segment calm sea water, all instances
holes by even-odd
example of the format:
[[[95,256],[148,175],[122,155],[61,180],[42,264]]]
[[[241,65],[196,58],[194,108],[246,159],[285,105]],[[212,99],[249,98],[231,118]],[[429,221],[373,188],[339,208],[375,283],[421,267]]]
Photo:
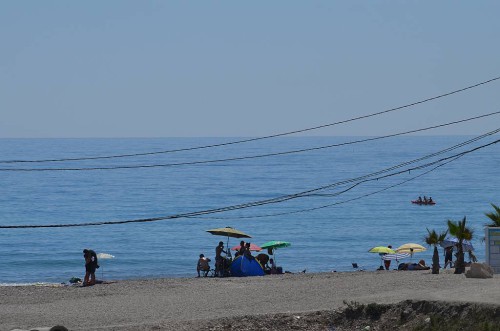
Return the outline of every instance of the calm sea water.
[[[427,229],[445,230],[447,219],[459,220],[466,216],[469,224],[475,231],[474,245],[478,259],[484,261],[483,226],[488,220],[483,214],[492,210],[490,203],[500,204],[498,167],[500,156],[498,144],[474,152],[409,182],[383,190],[423,173],[416,170],[359,185],[337,196],[307,196],[287,201],[196,218],[184,218],[147,223],[67,228],[32,229],[0,229],[1,284],[44,282],[66,282],[73,276],[84,277],[82,248],[115,255],[115,259],[101,260],[97,278],[122,279],[153,277],[190,277],[196,274],[195,267],[198,255],[203,253],[213,259],[216,243],[227,238],[210,235],[206,229],[230,226],[252,235],[251,242],[258,244],[271,240],[289,241],[293,246],[276,251],[277,264],[289,271],[352,271],[352,261],[372,271],[380,265],[379,255],[366,252],[372,247],[391,244],[394,248],[407,242],[422,243]],[[0,225],[43,224],[59,224],[137,219],[166,216],[263,200],[304,191],[362,176],[433,153],[471,138],[454,136],[430,137],[402,137],[280,156],[184,166],[98,171],[0,172]],[[233,141],[228,138],[166,138],[158,139],[0,139],[0,160],[61,158],[136,153],[167,150]],[[264,154],[335,144],[360,139],[353,137],[290,137],[187,152],[130,158],[42,164],[0,164],[0,168],[41,167],[82,167],[176,163]],[[420,195],[432,196],[437,206],[414,206],[409,202]],[[432,249],[415,255],[414,260],[422,258],[430,262]],[[347,189],[352,183],[317,193],[335,193]],[[461,149],[463,151],[499,138],[495,136]],[[236,246],[240,240],[231,238],[228,245]]]

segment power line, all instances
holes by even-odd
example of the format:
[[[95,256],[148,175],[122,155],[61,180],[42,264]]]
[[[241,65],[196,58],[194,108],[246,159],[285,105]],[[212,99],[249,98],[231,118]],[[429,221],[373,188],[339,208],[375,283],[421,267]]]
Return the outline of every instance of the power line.
[[[0,163],[33,163],[54,162],[77,161],[89,160],[106,159],[121,158],[142,156],[163,154],[211,148],[238,144],[273,138],[311,131],[346,123],[368,118],[392,112],[407,108],[452,95],[490,83],[500,79],[500,76],[446,93],[393,108],[340,121],[308,128],[270,135],[259,137],[246,139],[223,143],[200,146],[168,150],[154,152],[136,153],[116,155],[88,157],[51,159],[39,160],[6,160],[0,161]]]
[[[43,228],[75,227],[92,226],[111,225],[135,223],[156,222],[156,221],[183,218],[190,218],[203,215],[218,213],[247,208],[283,202],[294,199],[309,196],[313,193],[330,188],[348,183],[364,180],[379,174],[394,170],[403,166],[417,162],[443,153],[471,143],[479,139],[475,138],[459,144],[438,152],[385,169],[380,171],[356,178],[351,179],[296,193],[282,196],[274,198],[223,207],[192,212],[153,218],[116,221],[90,222],[84,223],[62,224],[36,225],[0,225],[0,229]],[[384,178],[399,175],[408,172],[425,168],[430,166],[461,157],[465,155],[500,142],[500,139],[494,141],[454,155],[447,157],[425,164],[402,170],[396,172],[391,174],[386,174],[380,178]],[[483,139],[491,133],[487,133],[482,135]]]
[[[304,209],[285,212],[267,214],[248,216],[239,216],[227,218],[223,217],[189,217],[196,219],[217,219],[221,220],[226,219],[248,219],[270,217],[289,215],[294,214],[308,212],[331,207],[337,205],[343,204],[354,201],[362,199],[366,197],[374,195],[390,189],[404,184],[411,181],[423,176],[437,169],[462,157],[464,155],[460,155],[456,157],[438,165],[435,167],[423,173],[400,182],[369,193],[364,194],[360,196],[345,200],[321,206]],[[377,181],[383,177],[378,177],[376,178],[368,179],[355,184],[351,186],[344,190],[335,193],[329,194],[311,194],[308,196],[321,196],[332,197],[340,195],[349,191],[362,184],[366,182],[373,181]]]
[[[162,164],[118,166],[106,167],[94,167],[72,168],[0,168],[0,171],[27,172],[67,171],[86,171],[109,170],[130,169],[168,167],[177,166],[195,165],[217,163],[261,158],[294,154],[343,146],[384,139],[399,136],[426,131],[447,126],[453,125],[487,117],[500,114],[500,111],[490,113],[438,125],[382,136],[362,139],[353,141],[322,146],[289,151],[264,154],[258,155],[237,157],[222,159],[194,161]]]
[[[346,180],[305,191],[295,194],[292,196],[301,197],[310,195],[312,193],[328,189],[334,187],[362,180],[382,174],[412,164],[434,157],[464,146],[500,131],[500,128],[495,130],[456,145],[440,151],[406,162],[366,175],[351,179]],[[398,174],[430,166],[439,162],[444,161],[462,154],[464,155],[497,143],[500,141],[500,139],[495,141],[475,148],[468,151],[457,154],[450,157],[446,157],[433,162],[428,163],[423,166],[418,166],[395,173]],[[392,176],[393,175],[388,175],[385,177]]]

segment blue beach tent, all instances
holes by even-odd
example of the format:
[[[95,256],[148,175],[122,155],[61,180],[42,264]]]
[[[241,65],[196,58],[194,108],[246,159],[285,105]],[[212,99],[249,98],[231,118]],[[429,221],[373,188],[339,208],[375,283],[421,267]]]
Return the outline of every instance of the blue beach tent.
[[[244,256],[238,256],[232,263],[230,267],[231,275],[236,277],[255,276],[262,276],[265,274],[263,268],[259,262],[255,259],[250,259]]]

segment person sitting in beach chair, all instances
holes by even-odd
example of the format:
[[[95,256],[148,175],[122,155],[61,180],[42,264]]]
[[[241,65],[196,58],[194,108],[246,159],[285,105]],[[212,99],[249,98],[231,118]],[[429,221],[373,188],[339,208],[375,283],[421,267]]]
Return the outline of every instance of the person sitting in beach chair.
[[[207,276],[210,270],[209,262],[211,261],[210,259],[205,257],[204,254],[200,254],[199,259],[197,265],[197,273],[199,278],[200,276],[200,272],[202,272],[204,277],[208,277]]]

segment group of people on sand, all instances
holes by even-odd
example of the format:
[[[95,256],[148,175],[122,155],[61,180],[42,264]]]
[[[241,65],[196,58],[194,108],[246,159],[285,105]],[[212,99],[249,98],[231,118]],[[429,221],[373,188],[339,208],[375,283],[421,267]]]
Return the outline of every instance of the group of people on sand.
[[[239,256],[244,256],[250,259],[252,259],[254,258],[251,253],[251,244],[250,242],[240,241],[240,246],[238,250],[235,254],[235,258],[237,258]]]
[[[250,242],[240,241],[240,247],[237,253],[235,254],[235,258],[239,256],[244,256],[249,259],[254,259],[258,261],[263,268],[266,274],[278,274],[278,269],[273,258],[270,258],[268,254],[261,253],[256,256],[252,256],[250,246],[251,246]]]
[[[426,265],[425,260],[421,259],[418,263],[400,263],[398,266],[398,270],[429,270],[431,267]],[[444,252],[445,263],[443,268],[446,269],[449,265],[450,269],[454,267],[453,256],[454,246],[445,247]],[[469,257],[469,262],[465,263],[466,266],[471,264],[473,262],[477,262],[477,258],[472,251],[468,251]],[[378,270],[390,270],[391,260],[384,260],[384,266],[380,266]],[[381,253],[380,256],[386,255],[385,253]],[[393,248],[390,244],[387,248]]]
[[[398,270],[428,270],[431,268],[430,267],[426,265],[424,260],[421,260],[417,263],[400,263],[398,266]],[[384,260],[384,266],[380,266],[378,270],[386,270],[390,270],[391,260]],[[383,256],[388,254],[387,253],[382,253],[379,255]],[[392,249],[391,245],[386,246],[390,249]]]
[[[269,255],[262,253],[254,257],[251,251],[251,242],[240,241],[240,246],[235,254],[235,259],[241,256],[243,256],[249,259],[254,259],[258,261],[263,268],[265,273],[270,274],[275,274],[279,272],[273,258],[269,258]],[[219,277],[229,276],[228,268],[232,261],[231,254],[229,249],[225,250],[224,248],[224,244],[221,240],[215,249],[215,265],[214,276]],[[209,263],[211,260],[202,254],[200,254],[197,264],[197,273],[198,277],[202,276],[207,277],[211,269]],[[223,256],[224,253],[227,256]]]

